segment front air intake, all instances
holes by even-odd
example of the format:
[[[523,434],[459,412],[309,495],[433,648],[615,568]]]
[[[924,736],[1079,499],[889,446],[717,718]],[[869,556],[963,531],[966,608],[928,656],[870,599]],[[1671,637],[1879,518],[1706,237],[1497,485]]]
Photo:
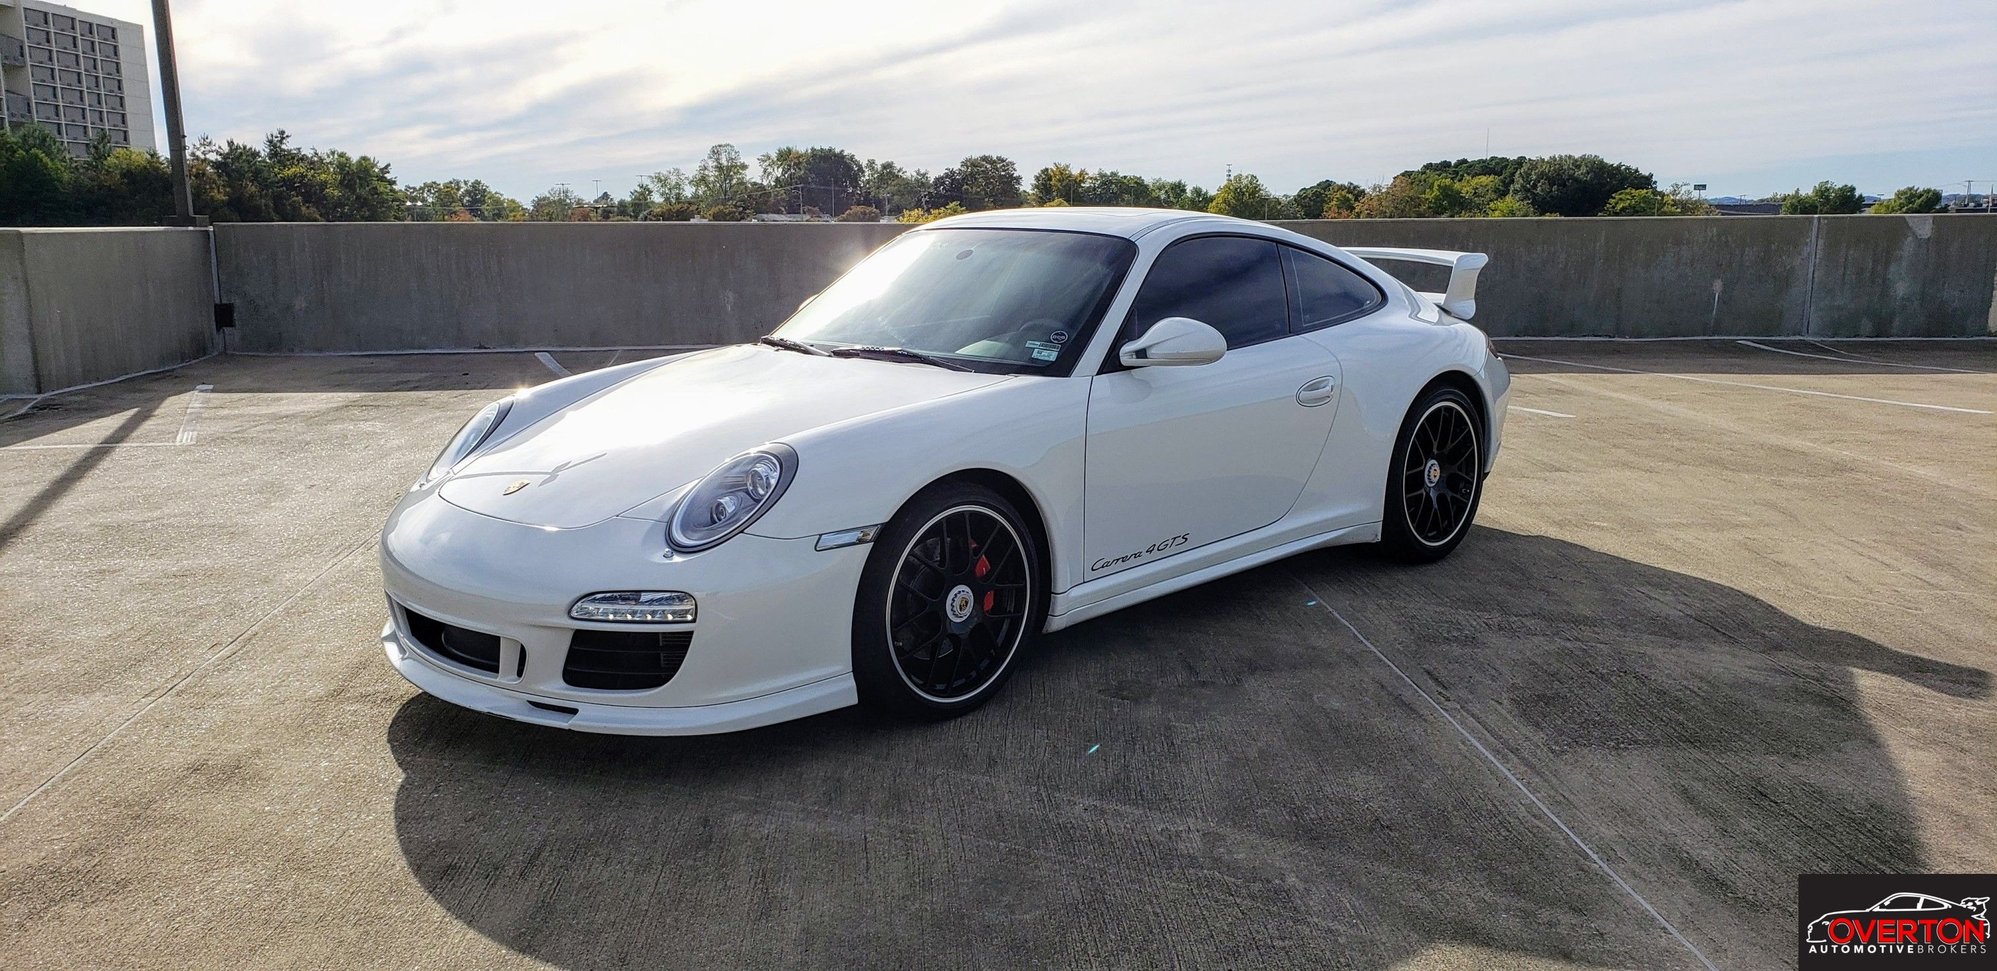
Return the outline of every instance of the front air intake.
[[[656,632],[579,630],[572,635],[562,677],[569,686],[586,689],[631,691],[651,689],[665,685],[677,672],[686,658],[693,635],[691,631]]]
[[[501,640],[498,636],[451,625],[418,613],[405,607],[403,611],[411,637],[431,653],[453,662],[492,674],[498,675],[501,658]],[[524,672],[525,650],[519,652],[513,676],[517,678]]]

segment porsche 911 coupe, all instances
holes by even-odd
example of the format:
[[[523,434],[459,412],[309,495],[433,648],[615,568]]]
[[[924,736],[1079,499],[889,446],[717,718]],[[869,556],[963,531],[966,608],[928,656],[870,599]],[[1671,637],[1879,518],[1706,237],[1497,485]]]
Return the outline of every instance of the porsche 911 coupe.
[[[962,715],[995,695],[1039,635],[1309,549],[1366,542],[1411,563],[1440,559],[1465,539],[1501,440],[1510,375],[1471,318],[1482,253],[1336,247],[1266,224],[1179,210],[1052,208],[978,213],[928,224],[881,247],[760,340],[581,373],[490,403],[466,423],[390,514],[379,546],[390,616],[381,639],[391,664],[418,688],[451,703],[527,722],[594,732],[684,735],[745,729],[860,703],[921,719]],[[1417,293],[1368,261],[1434,263],[1448,272],[1444,293]]]

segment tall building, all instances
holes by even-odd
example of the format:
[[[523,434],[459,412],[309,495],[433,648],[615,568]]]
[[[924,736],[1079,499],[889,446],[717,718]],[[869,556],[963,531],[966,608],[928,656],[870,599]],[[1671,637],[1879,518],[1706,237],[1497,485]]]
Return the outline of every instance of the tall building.
[[[156,151],[146,40],[140,25],[38,0],[0,0],[0,78],[4,83],[4,124],[11,128],[32,122],[54,131],[74,155],[85,155],[92,140],[101,134],[113,145]]]

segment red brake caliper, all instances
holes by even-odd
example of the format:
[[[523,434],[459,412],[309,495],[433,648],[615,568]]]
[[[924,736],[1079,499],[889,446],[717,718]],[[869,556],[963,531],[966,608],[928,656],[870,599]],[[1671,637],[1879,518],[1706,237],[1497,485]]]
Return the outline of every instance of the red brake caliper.
[[[988,559],[982,553],[974,564],[974,576],[978,579],[982,580],[989,574],[991,569]],[[993,609],[995,601],[995,591],[987,590],[983,599],[983,609],[988,613]]]

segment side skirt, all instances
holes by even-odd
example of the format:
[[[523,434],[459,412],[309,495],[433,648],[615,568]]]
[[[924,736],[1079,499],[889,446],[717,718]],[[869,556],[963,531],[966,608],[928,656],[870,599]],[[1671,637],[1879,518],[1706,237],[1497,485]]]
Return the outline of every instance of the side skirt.
[[[1134,589],[1127,589],[1131,578],[1122,574],[1079,585],[1053,597],[1044,631],[1051,632],[1124,608],[1313,549],[1377,541],[1381,535],[1381,523],[1375,522],[1345,527],[1265,548],[1249,550],[1229,559],[1185,572],[1167,575]],[[1151,568],[1161,573],[1182,565],[1168,558]],[[1253,545],[1249,537],[1242,537],[1243,545]]]

